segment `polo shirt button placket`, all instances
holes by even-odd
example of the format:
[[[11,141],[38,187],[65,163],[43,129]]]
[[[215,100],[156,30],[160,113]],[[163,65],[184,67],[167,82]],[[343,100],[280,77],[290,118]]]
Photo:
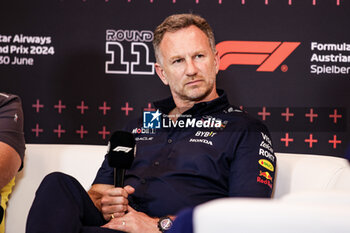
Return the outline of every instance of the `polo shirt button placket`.
[[[159,161],[155,161],[154,164],[154,166],[159,166],[160,165]]]

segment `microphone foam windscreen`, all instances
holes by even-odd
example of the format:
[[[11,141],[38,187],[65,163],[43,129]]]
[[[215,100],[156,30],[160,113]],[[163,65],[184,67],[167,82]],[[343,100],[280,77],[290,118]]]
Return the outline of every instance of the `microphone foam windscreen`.
[[[107,157],[108,161],[110,167],[122,169],[129,169],[131,166],[135,156],[135,145],[136,143],[134,137],[130,132],[122,131],[115,131],[111,136],[109,142]]]

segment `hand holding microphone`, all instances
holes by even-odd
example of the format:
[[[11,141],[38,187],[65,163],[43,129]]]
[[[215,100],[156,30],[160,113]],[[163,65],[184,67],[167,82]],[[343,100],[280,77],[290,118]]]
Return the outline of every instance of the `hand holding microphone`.
[[[128,185],[123,188],[112,188],[108,189],[103,192],[103,196],[101,200],[101,210],[103,215],[106,221],[107,220],[108,221],[114,218],[121,217],[125,215],[127,210],[128,210],[128,196],[134,192],[135,190],[134,188]]]
[[[114,186],[118,188],[109,189],[104,191],[103,197],[101,201],[102,207],[102,212],[106,220],[116,217],[120,217],[124,215],[128,205],[128,195],[134,193],[134,188],[130,186],[124,187],[124,178],[126,169],[130,168],[134,159],[136,150],[136,143],[134,137],[131,133],[123,131],[115,131],[111,136],[108,144],[107,159],[109,166],[114,169]]]

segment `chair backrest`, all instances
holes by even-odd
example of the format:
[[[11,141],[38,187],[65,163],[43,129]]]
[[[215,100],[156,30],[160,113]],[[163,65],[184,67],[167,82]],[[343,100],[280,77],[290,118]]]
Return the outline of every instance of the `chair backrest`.
[[[325,191],[292,193],[279,199],[247,198],[224,198],[205,203],[194,208],[193,215],[193,223],[194,233],[211,233],[215,232],[226,233],[236,232],[253,233],[304,233],[348,233],[350,228],[350,192],[333,190],[331,191]],[[180,226],[179,229],[188,229],[189,223],[188,218],[183,218],[180,213],[174,224]],[[181,233],[183,231],[174,231]]]
[[[34,144],[27,144],[26,154],[24,168],[18,175],[16,179],[16,184],[12,193],[6,214],[6,233],[24,233],[26,219],[29,209],[34,198],[35,192],[45,175],[54,171],[60,171],[69,174],[78,179],[85,189],[89,188],[103,160],[107,150],[107,146],[81,145],[56,145]],[[308,190],[350,189],[350,169],[346,160],[338,158],[326,156],[321,156],[277,153],[277,174],[275,180],[274,198],[278,198],[289,193]]]
[[[44,176],[55,171],[60,171],[71,175],[79,180],[79,181],[85,189],[89,189],[98,169],[101,165],[101,164],[107,151],[107,146],[83,145],[66,145],[34,144],[26,144],[26,154],[24,162],[24,169],[16,176],[16,184],[10,198],[6,212],[6,216],[5,233],[25,233],[25,224],[29,210],[34,199],[35,193]]]
[[[299,154],[276,153],[277,160],[277,164],[275,182],[275,186],[273,196],[275,198],[279,198],[285,195],[296,192],[329,190],[350,190],[350,167],[349,162],[345,159],[336,157],[319,155]]]

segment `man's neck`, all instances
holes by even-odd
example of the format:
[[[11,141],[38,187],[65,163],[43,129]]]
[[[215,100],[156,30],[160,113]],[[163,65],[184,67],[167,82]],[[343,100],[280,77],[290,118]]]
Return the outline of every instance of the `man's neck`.
[[[173,97],[176,107],[170,111],[169,115],[171,116],[170,118],[174,121],[176,121],[179,116],[185,112],[190,109],[196,104],[202,102],[206,102],[211,101],[219,97],[215,89],[215,91],[201,100],[195,101],[189,100],[185,100],[178,98],[177,99],[174,95]]]

